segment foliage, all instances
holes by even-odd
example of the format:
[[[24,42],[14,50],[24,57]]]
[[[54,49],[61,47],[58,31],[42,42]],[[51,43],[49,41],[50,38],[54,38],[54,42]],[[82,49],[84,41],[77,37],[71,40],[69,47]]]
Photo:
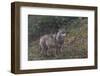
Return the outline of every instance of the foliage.
[[[49,59],[62,59],[77,58],[86,58],[87,56],[87,29],[88,19],[85,17],[75,17],[59,16],[50,16],[34,15],[29,15],[28,18],[28,48],[29,46],[28,51],[28,55],[29,55],[28,59],[31,60]],[[41,56],[39,52],[40,52],[39,49],[39,38],[45,34],[55,33],[61,28],[65,28],[66,32],[66,34],[67,34],[65,38],[64,49],[63,54],[60,55],[56,58],[52,55],[48,57],[42,56]]]

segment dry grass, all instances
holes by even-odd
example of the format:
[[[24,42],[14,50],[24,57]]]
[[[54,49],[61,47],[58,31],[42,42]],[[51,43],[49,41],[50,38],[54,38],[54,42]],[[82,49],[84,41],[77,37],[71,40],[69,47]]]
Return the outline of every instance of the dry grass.
[[[88,38],[87,31],[87,19],[82,21],[80,22],[82,23],[78,22],[80,21],[74,21],[71,26],[73,26],[68,28],[71,30],[68,31],[69,33],[68,32],[65,38],[64,44],[64,48],[62,54],[57,55],[57,57],[54,56],[54,54],[51,54],[53,53],[53,49],[50,55],[51,56],[44,56],[40,54],[39,43],[39,39],[36,40],[30,43],[30,46],[28,48],[28,60],[45,60],[60,59],[74,59],[78,58],[76,59],[83,58],[87,58],[88,56],[88,54],[87,47],[88,49],[87,44],[88,46],[87,41],[88,43],[87,38]],[[76,25],[80,25],[81,26],[79,27],[75,28],[75,26],[78,26]],[[74,23],[75,22],[77,23]],[[83,24],[81,25],[80,24]]]
[[[37,43],[39,43],[39,39],[35,41],[32,42],[30,47],[28,48],[29,52],[28,50],[28,56],[29,54],[28,60],[46,60],[51,59],[49,60],[54,59],[70,59],[83,58],[87,58],[87,53],[88,55],[87,50],[87,36],[86,32],[83,31],[86,29],[81,29],[81,32],[76,32],[79,30],[75,31],[76,30],[69,32],[69,33],[65,38],[64,48],[62,54],[57,55],[57,57],[55,57],[53,53],[54,52],[53,49],[50,55],[51,56],[44,56],[40,54],[39,44]]]

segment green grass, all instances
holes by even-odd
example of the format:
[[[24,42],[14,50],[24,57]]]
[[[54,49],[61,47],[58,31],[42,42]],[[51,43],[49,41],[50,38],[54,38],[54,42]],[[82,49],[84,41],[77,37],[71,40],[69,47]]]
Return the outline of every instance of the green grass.
[[[69,26],[72,26],[67,29],[69,29],[67,34],[65,38],[64,44],[64,48],[62,53],[57,55],[57,57],[55,57],[53,53],[54,51],[55,50],[51,50],[50,56],[44,56],[40,54],[39,43],[39,38],[36,40],[32,40],[34,41],[30,42],[30,44],[28,48],[28,60],[31,60],[29,61],[34,60],[45,60],[60,59],[72,59],[87,58],[88,56],[88,52],[87,47],[88,49],[87,44],[88,46],[87,41],[88,43],[87,38],[88,38],[87,31],[87,19],[84,20],[80,22],[81,21],[75,21]],[[78,27],[74,27],[78,25],[79,25],[81,26]]]
[[[63,52],[60,54],[56,56],[58,57],[56,57],[51,53],[55,51],[53,50],[51,51],[50,56],[44,56],[40,54],[39,43],[39,39],[35,41],[31,42],[31,45],[28,49],[28,60],[46,60],[50,59],[48,60],[57,59],[70,59],[83,58],[87,58],[87,53],[88,55],[87,50],[87,33],[84,31],[87,29],[82,27],[81,29],[81,33],[78,29],[74,30],[76,29],[70,31],[66,36],[65,39]]]
[[[67,59],[80,58],[86,58],[87,56],[87,51],[84,47],[83,49],[82,46],[75,45],[77,46],[73,45],[71,46],[69,45],[65,46],[63,50],[62,54],[57,55],[57,57],[56,57],[52,54],[49,56],[44,56],[40,54],[39,45],[38,46],[38,42],[37,40],[37,44],[33,42],[32,45],[34,45],[27,50],[29,50],[28,55],[29,55],[28,60],[42,60],[55,59]],[[53,52],[53,51],[52,50],[52,52]]]

